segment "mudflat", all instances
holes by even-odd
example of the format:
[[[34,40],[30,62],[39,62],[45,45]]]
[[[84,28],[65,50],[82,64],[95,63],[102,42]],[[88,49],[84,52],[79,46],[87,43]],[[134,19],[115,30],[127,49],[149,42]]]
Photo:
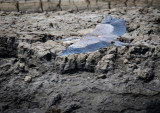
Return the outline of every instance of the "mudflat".
[[[1,11],[0,14],[0,91],[0,112],[3,113],[55,113],[136,113],[160,113],[160,39],[160,10],[152,7],[145,8],[139,7],[125,8],[117,8],[97,10],[63,11],[36,13],[6,12]],[[96,25],[104,21],[104,15],[111,13],[113,17],[118,17],[123,18],[126,22],[127,32],[117,40],[137,45],[135,46],[122,46],[118,47],[112,45],[108,47],[102,48],[94,52],[82,54],[77,54],[66,56],[58,56],[58,54],[66,48],[69,44],[59,43],[54,40],[66,38],[73,36],[80,38],[83,35],[92,31]]]

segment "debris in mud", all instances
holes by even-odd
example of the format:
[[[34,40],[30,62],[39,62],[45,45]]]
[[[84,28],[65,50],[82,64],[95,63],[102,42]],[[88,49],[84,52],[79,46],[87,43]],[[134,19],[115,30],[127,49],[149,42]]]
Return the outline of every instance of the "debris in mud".
[[[31,76],[25,76],[24,81],[27,82],[31,82],[32,79]]]
[[[105,79],[106,77],[106,75],[104,74],[99,74],[101,75],[97,75],[97,79]]]

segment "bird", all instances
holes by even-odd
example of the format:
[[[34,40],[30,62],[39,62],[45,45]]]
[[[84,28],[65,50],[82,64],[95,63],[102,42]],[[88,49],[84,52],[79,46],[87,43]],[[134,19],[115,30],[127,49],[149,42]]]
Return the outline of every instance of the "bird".
[[[68,55],[84,53],[93,52],[101,48],[103,48],[111,45],[112,44],[116,45],[117,46],[121,46],[126,44],[120,41],[116,40],[117,38],[117,37],[121,36],[126,32],[126,28],[124,19],[116,18],[112,18],[110,13],[109,17],[108,19],[106,14],[105,16],[105,20],[104,22],[97,25],[96,26],[94,30],[90,33],[83,35],[83,37],[81,39],[69,46],[63,51],[58,55],[63,56],[64,56]]]

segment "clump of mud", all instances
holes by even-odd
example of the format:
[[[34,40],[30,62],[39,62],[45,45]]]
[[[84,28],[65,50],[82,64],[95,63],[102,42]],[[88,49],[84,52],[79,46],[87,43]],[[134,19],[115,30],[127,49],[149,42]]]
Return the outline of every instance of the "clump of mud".
[[[96,113],[160,113],[160,79],[160,36],[160,10],[153,8],[119,8],[121,9],[115,8],[108,10],[98,10],[73,12],[69,11],[48,12],[27,14],[10,12],[0,12],[0,35],[0,101],[0,112],[5,113],[18,113],[16,112],[30,113],[34,112],[39,113],[83,113],[87,112]],[[117,40],[137,45],[135,46],[123,46],[119,47],[113,46],[102,48],[97,51],[90,53],[70,55],[68,56],[58,56],[58,53],[65,49],[67,45],[55,42],[55,40],[74,36],[80,37],[94,29],[97,24],[104,21],[104,15],[110,13],[111,13],[113,17],[121,17],[126,21],[127,33]]]

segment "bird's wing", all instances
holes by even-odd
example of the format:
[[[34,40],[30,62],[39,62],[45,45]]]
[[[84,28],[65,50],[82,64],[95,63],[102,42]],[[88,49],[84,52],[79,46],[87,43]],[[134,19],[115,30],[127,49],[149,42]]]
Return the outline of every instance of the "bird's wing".
[[[111,41],[107,39],[109,39],[113,40],[113,35],[107,34],[109,35],[106,35],[98,36],[91,33],[92,34],[89,34],[85,35],[82,39],[77,42],[66,48],[66,50],[65,50],[58,55],[64,56],[65,55],[69,55],[73,54],[80,53],[92,52],[98,50],[100,48],[102,48],[110,45],[112,43],[110,43]],[[117,37],[115,36],[114,36],[115,38]]]
[[[112,18],[110,14],[109,16],[109,20],[107,17],[107,15],[105,15],[105,20],[103,24],[108,24],[112,26],[113,27],[113,31],[110,33],[114,33],[113,34],[118,36],[122,36],[126,31],[125,21],[122,19],[116,18]],[[110,26],[108,30],[110,31],[111,27],[110,29]]]
[[[107,20],[106,18],[105,23],[102,24],[98,24],[94,30],[93,31],[93,32],[84,36],[83,37],[82,39],[68,47],[68,48],[59,54],[60,55],[68,55],[78,53],[83,53],[95,51],[99,49],[100,48],[102,48],[110,45],[112,41],[114,41],[117,37],[122,35],[126,32],[125,21],[123,19],[119,19],[115,18],[112,19],[110,15],[109,20]]]
[[[112,33],[113,34],[118,36],[122,36],[126,31],[125,21],[122,19],[116,19],[118,20],[114,20],[114,22],[111,22],[111,25],[114,29]]]
[[[102,34],[111,34],[119,36],[122,36],[126,31],[125,21],[123,19],[119,19],[113,18],[115,19],[112,19],[110,23],[104,24],[98,24],[94,30],[93,33]]]

